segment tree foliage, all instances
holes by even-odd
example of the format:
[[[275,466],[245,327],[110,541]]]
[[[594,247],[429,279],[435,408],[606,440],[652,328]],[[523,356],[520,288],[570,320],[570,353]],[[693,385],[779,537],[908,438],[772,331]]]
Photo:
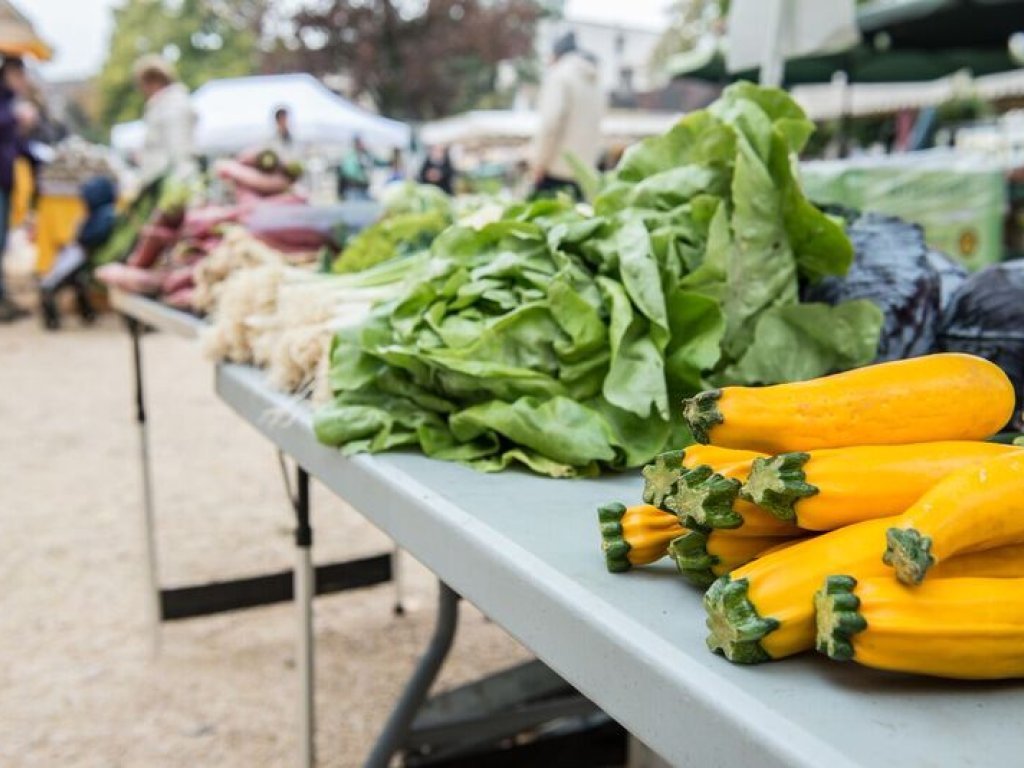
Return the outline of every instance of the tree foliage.
[[[418,4],[402,0],[327,0],[319,5],[301,10],[291,20],[294,35],[299,44],[291,50],[280,47],[269,58],[268,69],[299,68],[321,75],[342,73],[349,76],[355,96],[369,95],[383,114],[414,119],[430,119],[474,107],[484,95],[494,92],[498,62],[532,55],[536,21],[543,11],[534,0],[422,0]]]
[[[114,9],[114,29],[107,58],[99,76],[101,100],[100,119],[104,126],[140,117],[144,102],[133,81],[132,68],[138,56],[149,53],[162,53],[173,59],[183,82],[194,88],[213,78],[249,75],[257,68],[262,21],[268,0],[125,0],[121,6]]]
[[[693,49],[702,36],[709,34],[720,34],[724,32],[724,23],[728,10],[728,0],[673,0],[668,9],[669,23],[657,44],[651,58],[650,66],[657,71],[663,70],[667,63],[675,54],[687,52]]]

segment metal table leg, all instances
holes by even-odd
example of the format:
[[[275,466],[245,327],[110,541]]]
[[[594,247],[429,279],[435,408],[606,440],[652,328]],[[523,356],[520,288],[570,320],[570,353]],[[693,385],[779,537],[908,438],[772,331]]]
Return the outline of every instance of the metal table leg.
[[[421,658],[375,744],[365,764],[365,768],[386,768],[391,758],[402,745],[410,730],[413,720],[425,701],[431,686],[435,680],[451,648],[457,627],[459,595],[443,582],[439,581],[438,614],[433,635],[424,654]]]
[[[296,604],[298,624],[297,639],[297,669],[299,676],[299,768],[312,768],[315,762],[314,644],[312,602],[315,589],[315,584],[311,553],[313,535],[309,517],[309,475],[302,467],[296,467],[296,494],[293,501],[296,518],[295,540],[296,544],[296,560],[294,576],[294,593]]]
[[[393,611],[396,616],[402,616],[405,614],[404,597],[404,575],[401,561],[402,549],[397,546],[392,550],[391,561],[392,580],[394,584],[395,600]]]
[[[126,317],[132,344],[134,366],[136,419],[139,430],[139,446],[142,486],[144,548],[146,559],[146,570],[148,593],[146,603],[151,632],[152,652],[155,656],[160,651],[161,599],[158,572],[158,554],[156,538],[148,430],[145,403],[141,340],[142,326],[136,319]]]

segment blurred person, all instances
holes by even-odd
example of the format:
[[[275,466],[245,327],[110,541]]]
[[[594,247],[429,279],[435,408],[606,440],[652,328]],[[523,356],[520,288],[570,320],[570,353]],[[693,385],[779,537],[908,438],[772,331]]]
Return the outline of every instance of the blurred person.
[[[52,270],[40,280],[40,303],[44,325],[49,331],[60,328],[60,317],[56,297],[59,291],[70,288],[75,294],[78,310],[84,322],[89,323],[94,321],[96,312],[89,297],[89,259],[91,254],[106,243],[113,231],[116,219],[117,186],[113,180],[105,176],[96,176],[84,182],[80,188],[79,193],[87,214],[78,227],[74,241],[61,249]]]
[[[196,170],[194,154],[194,132],[197,118],[191,104],[189,91],[178,79],[173,66],[159,55],[146,55],[139,59],[134,66],[135,81],[145,97],[143,121],[145,132],[140,158],[141,186],[146,186],[167,174],[186,178]]]
[[[0,66],[0,322],[10,322],[27,315],[27,311],[15,304],[7,294],[3,270],[3,256],[6,249],[15,176],[14,169],[16,161],[23,156],[28,158],[34,168],[36,163],[28,149],[27,137],[38,121],[38,112],[28,99],[30,87],[24,64],[19,58],[6,58]]]
[[[342,158],[338,168],[338,193],[341,198],[347,200],[364,200],[369,199],[370,174],[375,164],[375,160],[367,149],[360,136],[356,135],[353,139],[352,145]]]
[[[440,144],[431,146],[421,167],[418,178],[420,183],[431,184],[438,187],[449,195],[454,194],[455,169],[451,159],[450,149],[447,145]]]
[[[600,125],[604,110],[604,95],[599,83],[598,69],[592,57],[578,49],[574,33],[570,32],[557,39],[553,47],[551,65],[543,80],[538,109],[540,123],[532,150],[533,196],[549,196],[565,190],[579,200],[582,195],[572,166],[566,158],[570,154],[586,166],[595,167],[600,153]]]
[[[404,162],[401,149],[397,148],[393,148],[389,169],[388,182],[404,181],[405,177]]]
[[[274,112],[274,134],[270,146],[280,156],[284,158],[289,158],[293,155],[295,144],[290,125],[290,115],[289,110],[285,107],[278,107]]]

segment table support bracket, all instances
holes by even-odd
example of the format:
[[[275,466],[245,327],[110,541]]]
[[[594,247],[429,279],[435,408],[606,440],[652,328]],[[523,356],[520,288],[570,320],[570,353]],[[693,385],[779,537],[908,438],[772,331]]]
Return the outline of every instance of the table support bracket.
[[[451,649],[457,628],[459,595],[446,584],[439,580],[438,603],[438,613],[433,635],[425,651],[383,728],[365,764],[365,768],[386,768],[394,754],[404,745],[414,720],[427,698],[430,689]]]

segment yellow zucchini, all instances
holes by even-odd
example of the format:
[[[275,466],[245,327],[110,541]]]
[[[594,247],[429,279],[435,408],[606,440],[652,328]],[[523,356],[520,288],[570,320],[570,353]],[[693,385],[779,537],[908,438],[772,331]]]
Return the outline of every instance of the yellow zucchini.
[[[729,387],[700,393],[684,402],[684,416],[696,441],[731,448],[743,448],[772,454],[859,445],[889,445],[951,440],[977,440],[987,438],[1004,426],[1012,415],[1015,399],[1013,384],[999,367],[978,357],[953,352],[879,364],[813,380],[759,388]]]
[[[815,597],[818,650],[837,660],[852,660],[872,668],[962,679],[992,679],[1024,677],[1024,579],[957,578],[939,579],[911,588],[887,577],[860,580],[845,576],[831,576]]]
[[[799,539],[783,539],[773,536],[744,536],[729,530],[691,530],[670,542],[668,552],[675,562],[681,575],[696,586],[707,588],[715,579],[755,559],[768,550],[776,551],[791,544]]]
[[[944,477],[957,470],[1020,449],[1013,446],[977,441],[946,441],[890,446],[861,446],[793,453],[755,459],[740,495],[782,520],[792,521],[804,529],[821,531],[830,530],[864,520],[901,514]]]
[[[739,529],[745,535],[795,536],[799,533],[791,523],[781,521],[754,505],[738,498],[739,491],[750,470],[752,461],[766,455],[748,451],[738,451],[705,446],[692,446],[685,451],[662,454],[642,470],[645,481],[643,500],[676,514],[685,526],[695,527]]]
[[[765,455],[756,452],[723,448],[696,444],[680,450],[666,452],[659,455],[641,470],[644,481],[643,500],[647,503],[662,507],[665,498],[673,492],[681,477],[691,470],[701,466],[707,466],[715,470],[719,467],[749,460]]]
[[[890,576],[887,568],[878,556],[878,548],[897,517],[866,521],[832,531],[761,557],[716,580],[705,594],[704,603],[708,616],[708,648],[724,654],[729,660],[740,663],[754,663],[781,658],[812,649],[815,643],[814,594],[830,574],[845,573],[857,579]],[[1002,578],[1024,576],[1024,546],[1014,546],[960,555],[936,566],[935,578],[966,575]]]
[[[895,521],[887,533],[883,561],[894,568],[898,580],[908,584],[919,584],[932,566],[960,553],[979,551],[1011,544],[1024,543],[1024,452],[1012,452],[953,472],[933,487]]]
[[[693,532],[696,537],[688,540],[693,544],[700,535],[706,542],[710,532],[691,530],[683,526],[676,515],[651,505],[643,504],[627,507],[620,503],[611,503],[598,508],[598,515],[604,556],[608,570],[615,573],[627,571],[634,567],[653,563],[670,554],[670,543]],[[772,527],[763,534],[748,534],[745,529],[710,531],[713,542],[705,554],[719,558],[728,566],[721,574],[752,558],[740,559],[740,553],[752,547],[741,542],[724,542],[725,538],[756,540],[764,543],[754,547],[756,553],[790,541],[781,531],[803,533],[794,528],[780,528],[780,523],[773,518],[768,518]]]
[[[610,572],[624,572],[635,566],[656,562],[667,554],[669,543],[674,539],[687,533],[676,515],[647,504],[626,507],[620,503],[612,503],[599,508],[598,512],[603,550],[607,567]]]

